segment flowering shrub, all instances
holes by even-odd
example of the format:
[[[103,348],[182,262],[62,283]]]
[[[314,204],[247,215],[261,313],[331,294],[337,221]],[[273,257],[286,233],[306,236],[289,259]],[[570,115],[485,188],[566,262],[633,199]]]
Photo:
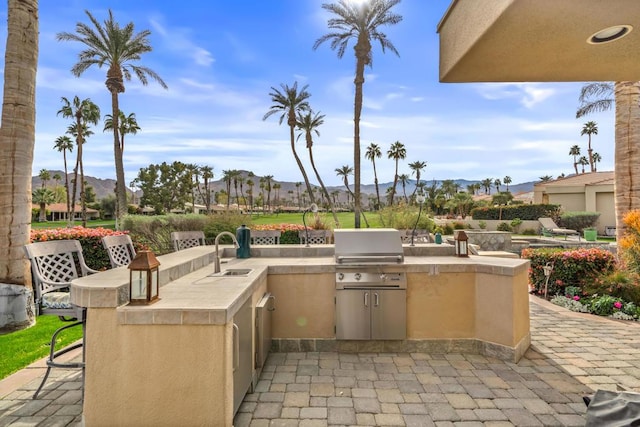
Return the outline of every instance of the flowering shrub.
[[[618,250],[622,261],[626,269],[640,275],[640,210],[634,210],[627,213],[623,219],[623,222],[625,226],[625,233],[618,244]]]
[[[531,264],[529,272],[529,280],[535,291],[539,294],[544,292],[545,279],[543,267],[548,263],[553,263],[553,268],[548,285],[547,295],[564,294],[562,288],[568,285],[579,287],[584,293],[584,287],[598,279],[601,274],[607,274],[613,272],[615,267],[615,258],[611,252],[598,248],[583,248],[567,250],[563,249],[533,249],[527,248],[522,251],[522,258],[528,258]]]
[[[281,224],[273,224],[257,225],[253,226],[253,229],[258,230],[280,230],[282,234],[281,233],[280,242],[282,244],[299,244],[300,241],[298,233],[300,230],[304,230],[304,226],[299,224],[289,224],[283,223]],[[309,226],[310,229],[314,227]]]
[[[551,300],[552,303],[563,307],[575,312],[589,313],[590,311],[588,306],[583,304],[577,300],[567,297],[560,295],[555,295]]]
[[[89,267],[98,270],[103,270],[110,267],[110,263],[108,255],[102,244],[101,240],[102,236],[127,234],[125,232],[109,230],[100,227],[96,228],[86,228],[79,226],[71,228],[39,229],[31,229],[30,242],[41,242],[55,240],[78,240],[82,246],[83,256],[86,262]]]

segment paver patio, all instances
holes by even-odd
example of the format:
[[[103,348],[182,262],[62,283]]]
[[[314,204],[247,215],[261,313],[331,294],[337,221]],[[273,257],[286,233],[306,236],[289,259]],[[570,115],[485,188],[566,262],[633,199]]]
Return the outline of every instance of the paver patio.
[[[615,390],[617,385],[640,390],[640,325],[571,312],[531,296],[531,320],[532,346],[518,364],[483,356],[468,354],[413,354],[271,353],[254,392],[247,395],[235,419],[235,426],[324,426],[328,425],[487,426],[582,426],[585,422],[582,396],[599,388]],[[0,383],[0,426],[81,426],[81,379],[78,371],[55,369],[39,399],[30,399],[41,378],[29,379],[28,371],[41,373],[30,367]]]

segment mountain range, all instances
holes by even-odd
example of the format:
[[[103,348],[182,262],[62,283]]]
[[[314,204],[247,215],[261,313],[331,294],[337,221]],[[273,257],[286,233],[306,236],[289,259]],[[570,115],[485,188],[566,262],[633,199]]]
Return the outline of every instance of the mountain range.
[[[114,193],[116,181],[113,179],[105,179],[97,178],[85,175],[85,180],[89,186],[92,186],[98,200]],[[272,186],[276,183],[280,184],[280,197],[284,199],[290,190],[296,195],[298,190],[295,182],[278,181],[272,179]],[[509,190],[515,195],[521,193],[533,191],[534,181],[509,185]],[[468,185],[482,182],[479,180],[453,179],[454,183],[458,184],[461,190],[466,190]],[[221,179],[211,182],[211,188],[215,191],[226,190],[226,183]],[[361,184],[361,192],[365,194],[375,194],[375,184]],[[379,183],[379,188],[381,199],[386,194],[386,190],[393,185],[393,181],[392,182]],[[416,181],[411,179],[406,186],[406,190],[407,194],[411,194],[414,190]],[[342,192],[346,191],[344,185],[340,186],[327,186],[327,191],[330,193],[336,190]],[[41,180],[39,176],[32,176],[32,188],[37,188],[41,186]],[[65,172],[58,170],[50,170],[49,172],[52,177],[57,174],[63,177]],[[256,190],[261,176],[255,176],[251,178],[256,184]],[[402,196],[402,185],[398,183],[397,190],[398,194]],[[248,171],[240,171],[246,182],[248,174]],[[420,180],[430,186],[434,180]],[[300,193],[306,189],[303,183],[300,187]],[[141,191],[136,191],[136,197],[141,195]],[[49,185],[56,183],[51,178]],[[58,185],[64,185],[63,179]],[[503,185],[500,189],[505,190],[506,186]],[[491,192],[495,192],[495,187],[492,187]],[[245,183],[244,190],[246,191],[247,187]],[[435,180],[439,183],[443,182],[440,180]],[[352,189],[354,184],[350,183]],[[253,193],[257,194],[255,188]],[[71,180],[72,175],[68,174]]]

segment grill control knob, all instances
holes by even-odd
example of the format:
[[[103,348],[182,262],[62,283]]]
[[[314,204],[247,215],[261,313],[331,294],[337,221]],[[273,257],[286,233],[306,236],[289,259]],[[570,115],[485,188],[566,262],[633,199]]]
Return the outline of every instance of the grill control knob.
[[[361,280],[361,273],[355,273],[354,277],[357,281]]]
[[[341,281],[344,279],[344,273],[339,273],[338,276],[338,280]]]

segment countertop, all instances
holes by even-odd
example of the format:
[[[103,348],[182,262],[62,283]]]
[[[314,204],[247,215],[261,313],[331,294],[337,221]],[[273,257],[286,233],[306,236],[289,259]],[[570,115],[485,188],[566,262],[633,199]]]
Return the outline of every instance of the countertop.
[[[229,322],[241,306],[252,294],[256,286],[266,280],[268,275],[334,273],[336,266],[333,256],[299,257],[254,257],[246,259],[224,259],[221,268],[223,272],[228,269],[252,269],[247,276],[226,276],[214,275],[213,247],[205,245],[157,257],[160,262],[160,300],[148,306],[128,306],[128,291],[129,271],[125,266],[75,280],[72,285],[72,302],[83,307],[94,308],[117,308],[120,324],[196,324],[223,325]],[[454,272],[470,272],[512,276],[528,269],[529,260],[473,256],[462,258],[451,256],[406,256],[403,264],[383,266],[383,270],[388,272],[401,271],[409,273],[426,273],[431,275]],[[270,253],[277,254],[273,247]],[[328,251],[318,251],[324,254]]]

